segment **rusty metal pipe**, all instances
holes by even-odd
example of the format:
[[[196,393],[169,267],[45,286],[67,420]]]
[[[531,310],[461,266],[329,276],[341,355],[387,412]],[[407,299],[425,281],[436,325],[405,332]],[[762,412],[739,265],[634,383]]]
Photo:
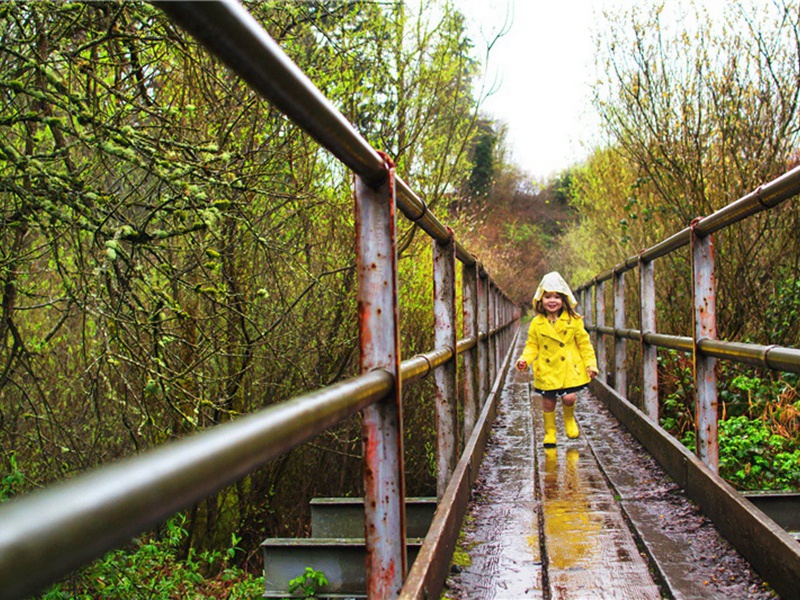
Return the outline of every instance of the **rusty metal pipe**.
[[[388,172],[383,160],[379,155],[285,53],[275,41],[240,3],[228,1],[186,1],[180,2],[157,1],[152,2],[190,33],[263,97],[267,99],[341,161],[372,186],[380,185],[387,178]]]
[[[702,339],[697,342],[698,353],[713,357],[767,368],[780,371],[800,373],[800,349],[777,346],[769,346],[720,340]],[[691,353],[693,349],[693,338],[688,336],[677,336],[665,334],[647,333],[642,336],[639,330],[619,328],[614,329],[606,328],[596,328],[604,333],[613,334],[620,338],[624,338],[639,341],[644,337],[646,343],[661,348],[671,349],[687,353]]]
[[[772,208],[800,193],[800,167],[796,167],[788,172],[751,192],[745,196],[710,215],[698,220],[695,227],[698,236],[704,237],[716,232],[759,212]]]
[[[676,336],[664,334],[646,333],[643,337],[645,342],[654,346],[682,351],[687,353],[691,353],[693,349],[693,338],[686,336]]]
[[[305,442],[383,397],[393,388],[394,378],[384,370],[376,371],[293,399],[180,440],[101,468],[41,491],[0,504],[0,584],[3,597],[26,597],[107,551],[128,542],[133,536],[238,480],[278,456]]]
[[[694,227],[698,236],[705,237],[757,213],[774,207],[800,193],[800,166],[791,170],[708,216],[699,219]],[[691,228],[687,227],[660,243],[642,252],[641,258],[647,261],[651,261],[690,243],[691,239]],[[621,273],[637,267],[640,256],[632,256],[610,270],[597,277],[596,282],[612,278],[614,272]],[[594,282],[588,282],[575,290],[578,291]]]
[[[478,341],[477,337],[473,335],[462,339],[457,342],[457,354],[461,354],[477,346]]]
[[[403,384],[409,384],[425,377],[440,366],[444,364],[453,357],[453,353],[452,349],[448,347],[443,347],[435,350],[428,353],[417,355],[405,361],[401,365],[401,376]]]
[[[405,539],[405,491],[403,438],[402,383],[400,376],[400,355],[395,197],[393,168],[390,164],[390,176],[384,185],[376,189],[360,178],[355,179],[355,221],[358,287],[357,294],[361,373],[383,368],[395,377],[395,385],[389,395],[362,410],[362,432],[367,594],[370,598],[392,599],[398,595],[406,572],[407,558]]]
[[[692,268],[693,330],[693,355],[694,381],[697,398],[695,411],[697,450],[699,458],[714,472],[718,472],[718,402],[717,379],[715,370],[716,358],[700,353],[697,347],[698,341],[704,339],[714,340],[717,336],[716,309],[716,288],[714,270],[714,248],[712,236],[699,237],[693,222],[691,244]]]
[[[389,173],[380,155],[286,54],[274,40],[240,3],[229,1],[187,1],[177,2],[157,0],[152,3],[157,6],[225,63],[227,67],[240,76],[260,95],[272,103],[351,170],[373,187],[382,184]],[[448,229],[435,216],[403,180],[399,176],[396,180],[398,208],[436,241],[444,242],[449,238]],[[456,241],[456,257],[469,267],[475,264],[475,257]]]
[[[456,361],[454,357],[435,371],[435,414],[437,449],[436,453],[437,469],[437,498],[441,499],[458,458],[458,409]],[[434,307],[433,305],[435,346],[440,347],[451,347],[455,353],[457,339],[456,330],[456,292],[455,247],[451,236],[446,244],[433,240]]]
[[[800,373],[800,349],[772,346],[759,345],[717,340],[706,339],[698,342],[698,348],[700,352],[706,355],[781,371]]]

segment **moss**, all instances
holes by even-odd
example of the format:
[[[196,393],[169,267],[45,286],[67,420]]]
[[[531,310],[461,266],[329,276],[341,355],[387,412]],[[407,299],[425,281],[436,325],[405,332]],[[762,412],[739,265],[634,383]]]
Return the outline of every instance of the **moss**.
[[[452,559],[451,564],[464,568],[471,566],[471,558],[469,554],[466,549],[457,546],[454,551]]]

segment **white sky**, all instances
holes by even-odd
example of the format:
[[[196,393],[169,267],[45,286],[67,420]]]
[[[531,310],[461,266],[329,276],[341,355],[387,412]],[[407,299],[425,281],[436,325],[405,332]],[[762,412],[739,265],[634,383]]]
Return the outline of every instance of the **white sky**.
[[[507,12],[511,10],[513,21],[510,31],[496,43],[491,52],[486,72],[487,86],[496,80],[501,87],[485,101],[483,112],[508,124],[508,141],[511,148],[511,161],[540,182],[586,158],[594,145],[599,127],[591,105],[590,83],[594,80],[593,34],[604,8],[615,10],[633,5],[635,0],[456,0],[456,4],[468,18],[472,38],[477,50],[485,48],[485,40],[493,38],[503,25]],[[697,3],[711,9],[727,0],[701,0]]]

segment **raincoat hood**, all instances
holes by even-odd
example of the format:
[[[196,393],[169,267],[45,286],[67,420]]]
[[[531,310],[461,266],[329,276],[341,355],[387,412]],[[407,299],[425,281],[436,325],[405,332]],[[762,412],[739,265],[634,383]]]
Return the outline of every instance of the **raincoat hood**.
[[[550,272],[543,277],[537,288],[533,298],[534,302],[540,301],[545,292],[556,292],[564,294],[567,298],[572,308],[576,307],[578,303],[568,285],[561,275],[557,272]]]

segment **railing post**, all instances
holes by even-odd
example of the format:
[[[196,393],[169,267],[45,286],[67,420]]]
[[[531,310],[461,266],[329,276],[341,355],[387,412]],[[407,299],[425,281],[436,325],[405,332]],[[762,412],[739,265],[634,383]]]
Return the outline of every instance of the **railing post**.
[[[497,364],[496,355],[496,347],[497,343],[496,336],[491,334],[496,327],[496,300],[495,285],[490,279],[487,286],[487,298],[488,302],[487,311],[487,335],[489,336],[487,340],[488,362],[488,368],[487,395],[496,376],[496,368]]]
[[[464,378],[464,428],[463,436],[465,441],[471,436],[479,410],[480,383],[478,377],[478,334],[479,330],[478,321],[478,264],[471,266],[462,265],[462,308],[463,338],[475,337],[476,341],[475,346],[465,353],[463,358]]]
[[[606,338],[604,334],[598,330],[596,340],[598,367],[601,372],[597,375],[605,382],[607,382],[608,365],[607,364]],[[596,294],[595,298],[596,308],[596,319],[598,327],[605,326],[606,322],[605,291],[605,282],[600,282],[596,284]]]
[[[585,288],[584,305],[583,307],[584,311],[584,322],[587,330],[591,330],[592,327],[594,323],[593,314],[592,294],[594,287],[591,285]],[[597,332],[591,331],[590,336],[595,349],[597,346]]]
[[[394,377],[395,387],[386,397],[364,409],[362,417],[364,468],[367,597],[375,599],[396,598],[401,590],[406,571],[406,560],[401,386],[398,317],[395,190],[393,165],[390,165],[388,180],[378,189],[371,188],[358,176],[355,181],[355,219],[358,275],[358,313],[361,353],[361,373],[381,369],[388,371]]]
[[[499,331],[494,337],[494,364],[493,381],[497,377],[502,361],[502,338]],[[494,289],[494,325],[493,329],[497,330],[502,326],[501,317],[501,307],[502,295],[500,290],[495,284]]]
[[[626,339],[620,335],[615,333],[614,343],[615,355],[615,367],[614,388],[623,398],[627,398],[627,362]],[[614,272],[614,329],[617,331],[622,329],[626,329],[625,308],[625,276],[624,272]]]
[[[692,233],[691,240],[693,280],[692,292],[693,300],[693,346],[694,380],[697,397],[696,414],[696,435],[698,457],[713,471],[718,473],[718,409],[717,382],[715,370],[716,358],[702,355],[698,350],[698,343],[704,339],[717,340],[716,311],[716,296],[714,266],[714,252],[712,236],[698,237],[695,227],[696,219],[691,226]]]
[[[652,419],[658,423],[658,382],[657,359],[657,346],[649,344],[645,340],[646,333],[656,333],[656,311],[654,265],[653,261],[644,261],[640,256],[639,264],[640,300],[641,300],[640,323],[642,358],[643,390],[643,411]]]
[[[455,245],[451,230],[451,238],[445,243],[433,240],[434,304],[435,348],[449,347],[452,351],[452,358],[434,371],[436,398],[437,464],[437,498],[441,499],[457,463],[458,418],[456,384],[457,379],[456,368],[457,361],[456,348],[457,339],[456,330],[455,275]]]
[[[488,295],[489,293],[488,276],[482,267],[478,267],[478,325],[479,329],[478,356],[478,370],[480,390],[479,406],[482,409],[488,395],[490,383],[489,382],[489,339],[488,335],[489,323],[488,315],[489,313]]]

